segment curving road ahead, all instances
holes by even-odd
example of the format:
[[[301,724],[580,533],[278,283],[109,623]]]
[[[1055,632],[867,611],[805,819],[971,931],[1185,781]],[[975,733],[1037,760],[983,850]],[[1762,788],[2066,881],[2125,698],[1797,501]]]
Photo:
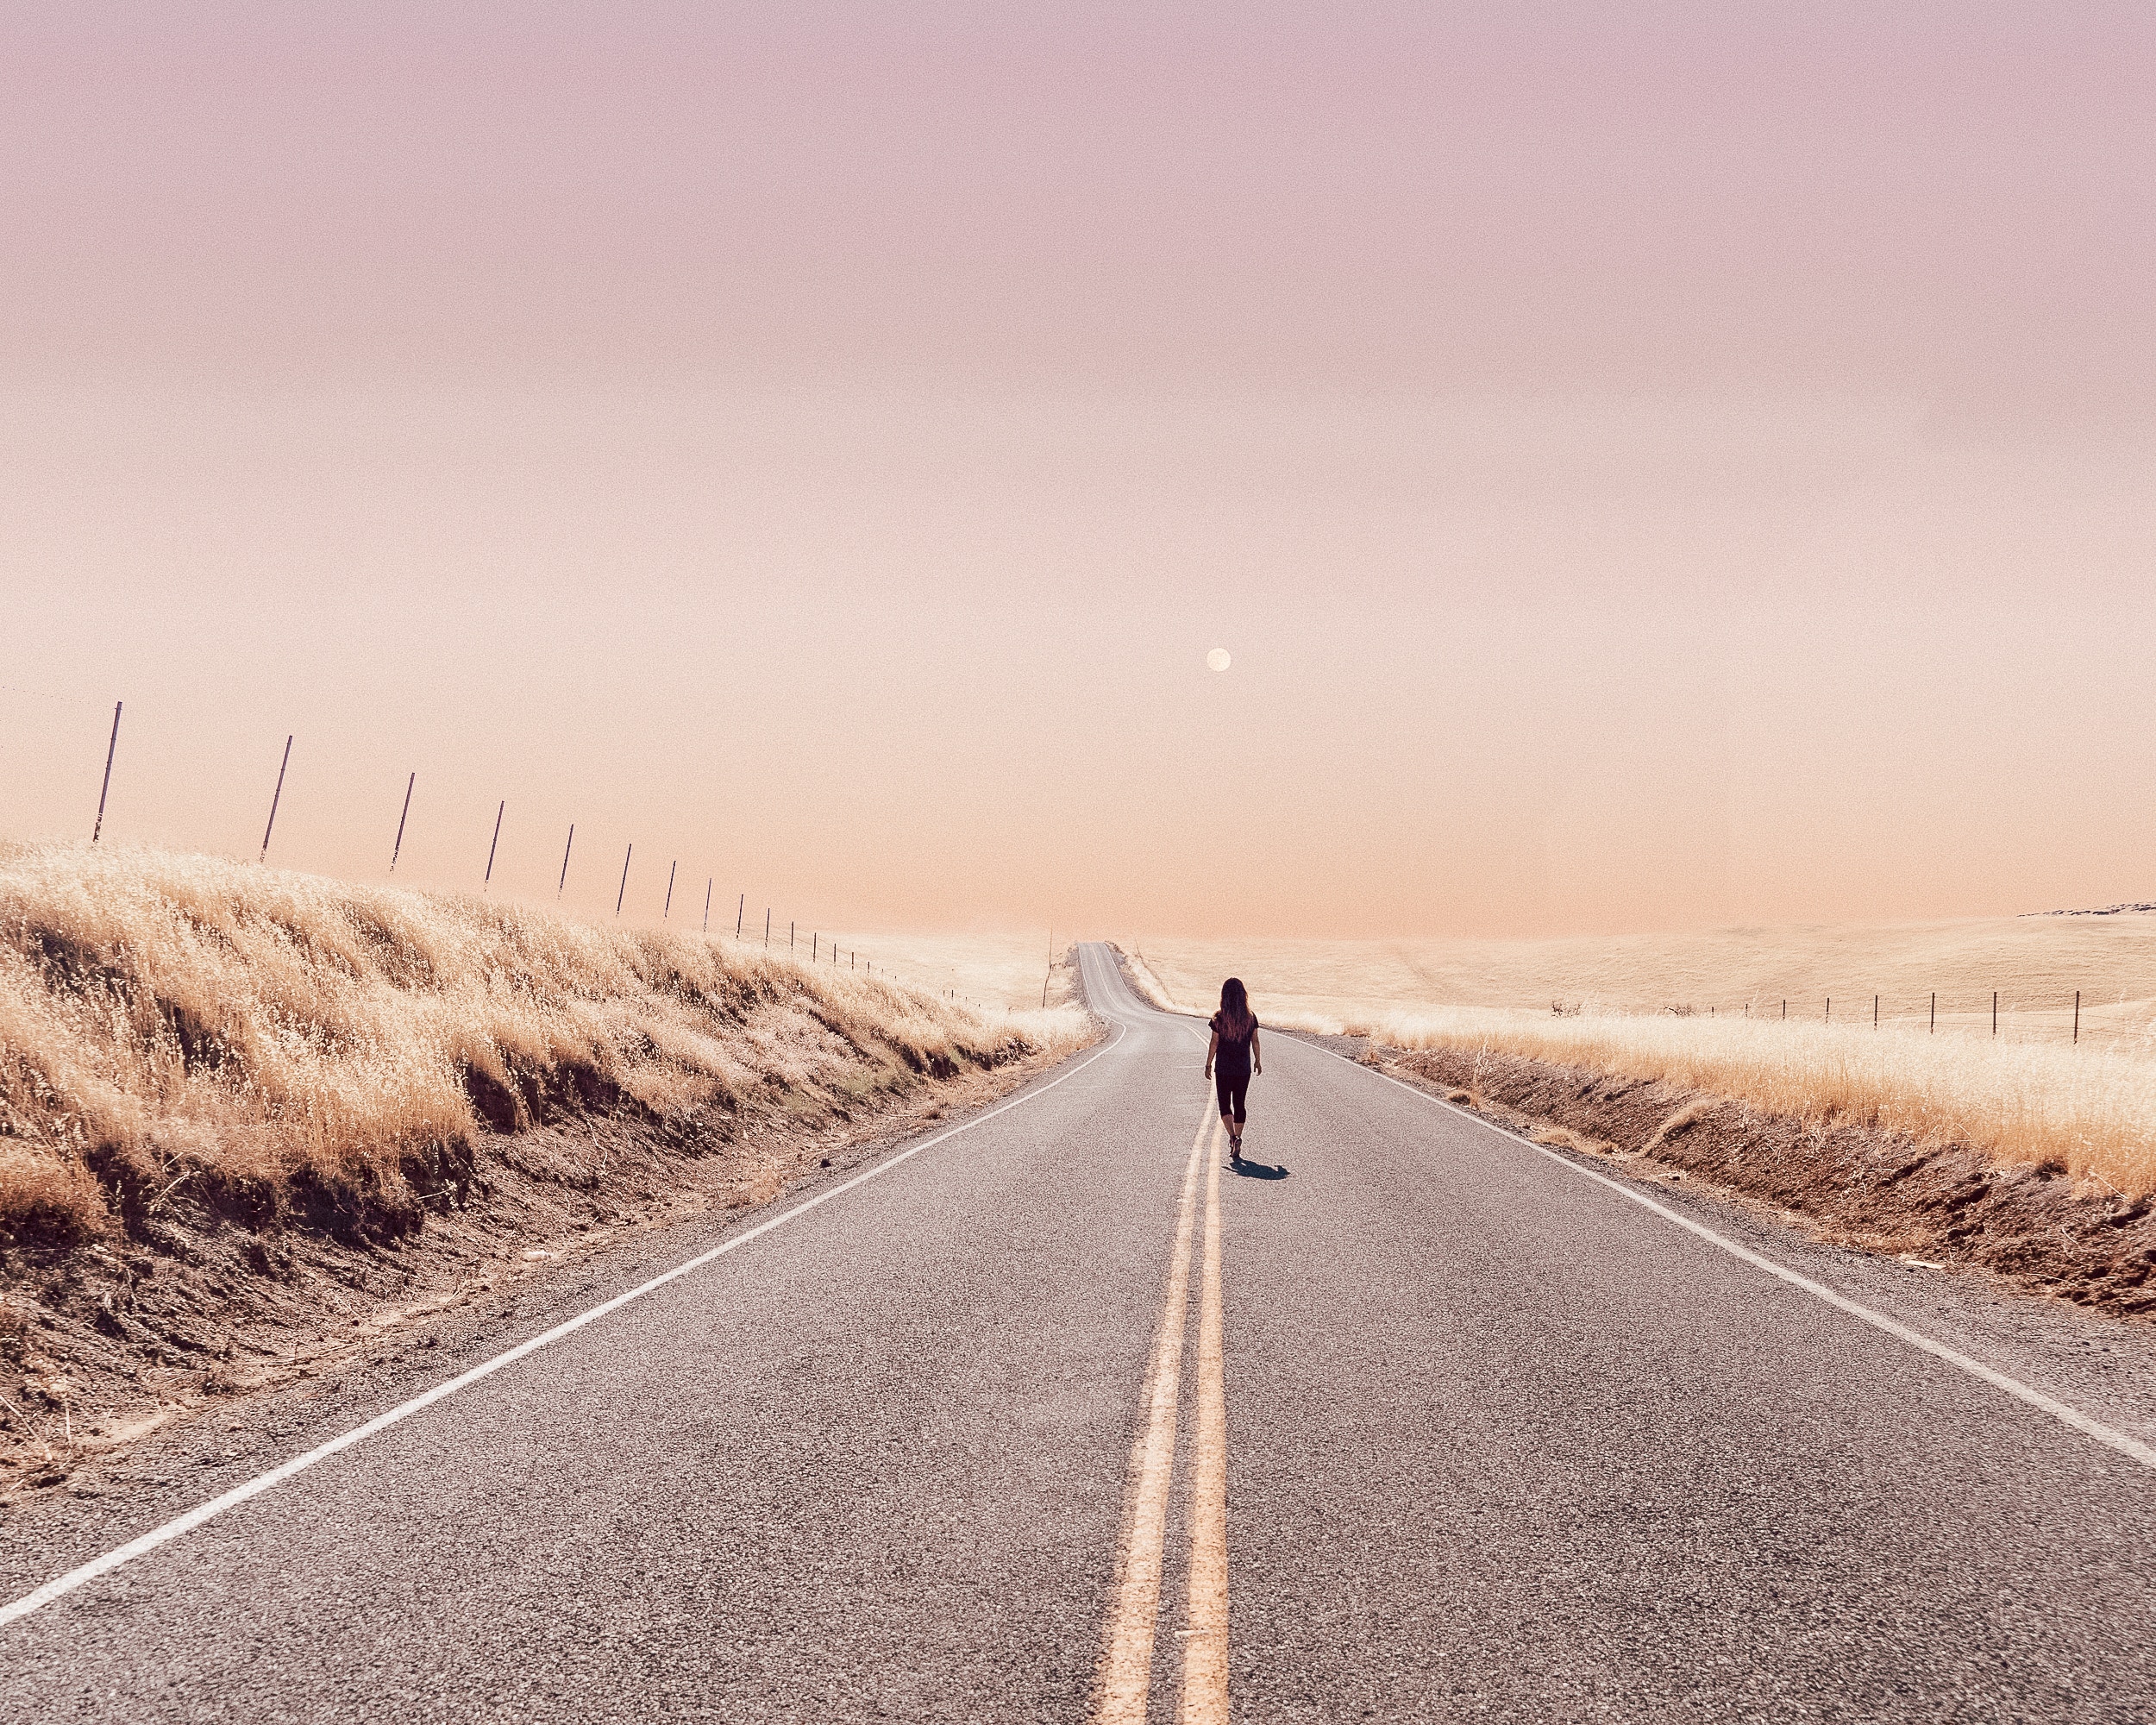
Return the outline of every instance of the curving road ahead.
[[[534,1720],[2147,1719],[2156,1716],[2156,1477],[2116,1396],[2096,1421],[1973,1371],[1969,1335],[2103,1350],[2113,1330],[1952,1300],[1891,1312],[1917,1334],[1881,1328],[1883,1272],[1697,1201],[1646,1206],[1619,1187],[1300,1041],[1269,1036],[1244,1173],[1221,1168],[1195,1026],[1132,999],[1101,948],[1084,949],[1083,977],[1113,1039],[974,1121],[710,1242],[671,1280],[595,1289],[625,1302],[423,1406],[364,1437],[0,1624],[0,1716],[28,1720]],[[8,1597],[160,1527],[191,1498],[49,1537],[16,1530]],[[304,1463],[318,1430],[272,1446],[261,1465]],[[1959,1324],[1947,1355],[1919,1344]]]

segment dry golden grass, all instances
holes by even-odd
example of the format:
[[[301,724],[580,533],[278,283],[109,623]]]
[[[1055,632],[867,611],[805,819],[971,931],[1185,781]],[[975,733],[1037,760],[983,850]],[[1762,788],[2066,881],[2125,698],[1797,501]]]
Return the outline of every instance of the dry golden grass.
[[[1902,925],[1892,929],[1755,931],[1606,941],[1354,943],[1144,941],[1144,963],[1167,1000],[1188,1011],[1212,1006],[1223,975],[1243,975],[1263,1018],[1283,1027],[1369,1035],[1396,1046],[1492,1050],[1713,1093],[1796,1119],[1866,1120],[1930,1141],[1966,1141],[2004,1162],[2053,1163],[2134,1195],[2156,1190],[2156,1058],[2148,1028],[2156,994],[2156,916]],[[1705,1011],[1710,1004],[1827,992],[1846,987],[1858,1021],[1821,1022],[1817,1012],[1789,1020]],[[2057,1006],[2040,1019],[2028,1002],[2084,988],[2083,1044],[2071,1046]],[[1837,980],[1866,975],[1898,986],[1897,1011],[1871,1025],[1871,988]],[[1921,1006],[1934,980],[1941,993],[1940,1034],[1928,1034]],[[1999,1038],[1988,1035],[1991,986],[2012,1006]]]
[[[1392,1013],[1351,1027],[1401,1047],[1490,1048],[1563,1064],[1710,1092],[1799,1120],[1855,1120],[1909,1133],[1923,1142],[1969,1142],[2004,1162],[2055,1164],[2134,1196],[2156,1190],[2156,1060],[2110,1050],[1939,1036],[1910,1030],[1645,1015],[1555,1017],[1483,1007]]]
[[[1508,940],[1429,939],[1381,941],[1142,939],[1136,944],[1164,986],[1184,1003],[1213,1002],[1224,975],[1242,975],[1260,1007],[1333,1018],[1438,1004],[1548,1010],[1554,1000],[1594,1011],[1638,1012],[1686,1006],[1700,1014],[1775,1016],[1786,998],[1791,1021],[1821,1019],[1832,996],[1834,1018],[1869,1019],[1877,994],[1883,1023],[1927,1023],[1931,994],[1938,993],[1940,1032],[1990,1034],[1992,990],[2001,992],[2001,1039],[2065,1040],[2071,1034],[2073,992],[2083,991],[2082,1041],[2151,1049],[2156,1038],[2156,914],[2099,917],[2034,917],[1868,925],[1795,925],[1616,937]]]
[[[569,1099],[690,1132],[698,1116],[761,1095],[843,1101],[1084,1041],[1087,1023],[1077,1012],[978,1013],[856,971],[801,963],[715,938],[604,927],[468,896],[366,888],[203,856],[84,846],[0,846],[0,1238],[66,1239],[103,1231],[116,1205],[152,1208],[181,1182],[258,1189],[267,1202],[298,1186],[391,1197],[469,1144],[486,1107],[497,1126],[523,1124],[539,1097]]]

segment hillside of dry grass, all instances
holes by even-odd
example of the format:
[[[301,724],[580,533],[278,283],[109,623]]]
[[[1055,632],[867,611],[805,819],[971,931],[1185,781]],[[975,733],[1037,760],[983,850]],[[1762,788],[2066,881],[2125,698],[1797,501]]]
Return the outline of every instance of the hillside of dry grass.
[[[1006,1088],[1092,1039],[1093,1022],[1079,1009],[982,1013],[881,978],[706,937],[601,926],[473,897],[360,887],[212,858],[141,850],[0,848],[0,1490],[57,1489],[72,1468],[202,1398],[313,1374],[433,1319],[513,1302],[532,1276],[611,1239],[702,1211],[768,1202],[794,1182]]]
[[[611,929],[467,896],[364,888],[201,856],[75,847],[17,847],[0,855],[0,1245],[71,1245],[125,1231],[183,1192],[253,1224],[286,1220],[360,1236],[408,1232],[429,1208],[467,1201],[478,1140],[574,1115],[631,1117],[680,1138],[722,1141],[757,1104],[841,1109],[968,1070],[986,1070],[1073,1038],[1072,1018],[981,1013],[832,965],[815,966],[705,937]]]
[[[1729,1098],[1762,1113],[1808,1124],[1859,1123],[1902,1134],[1920,1145],[1971,1145],[2001,1165],[2050,1165],[2121,1195],[2156,1193],[2156,1061],[2108,1050],[1927,1035],[1915,1030],[1636,1015],[1560,1017],[1461,1008],[1388,1014],[1346,1026],[1393,1049],[1505,1052],[1559,1066]]]

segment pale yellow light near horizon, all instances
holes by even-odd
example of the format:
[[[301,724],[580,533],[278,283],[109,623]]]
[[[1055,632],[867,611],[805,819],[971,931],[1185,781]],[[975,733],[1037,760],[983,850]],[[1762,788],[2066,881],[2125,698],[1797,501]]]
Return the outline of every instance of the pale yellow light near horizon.
[[[1217,673],[1226,671],[1231,666],[1232,657],[1225,649],[1216,647],[1206,655],[1206,662],[1211,669]]]

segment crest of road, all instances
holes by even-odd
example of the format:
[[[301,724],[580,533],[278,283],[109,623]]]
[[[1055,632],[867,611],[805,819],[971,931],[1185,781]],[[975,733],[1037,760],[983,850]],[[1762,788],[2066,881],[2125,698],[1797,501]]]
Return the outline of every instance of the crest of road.
[[[2155,1457],[2128,1438],[1573,1165],[1309,1043],[1269,1034],[1242,1168],[1225,1163],[1197,1023],[1143,1005],[1100,946],[1079,957],[1105,1041],[977,1118],[850,1170],[592,1293],[520,1352],[446,1365],[429,1400],[371,1405],[228,1490],[101,1522],[102,1542],[14,1578],[0,1634],[0,1715],[29,1720],[576,1720],[2121,1719],[2156,1717]]]

